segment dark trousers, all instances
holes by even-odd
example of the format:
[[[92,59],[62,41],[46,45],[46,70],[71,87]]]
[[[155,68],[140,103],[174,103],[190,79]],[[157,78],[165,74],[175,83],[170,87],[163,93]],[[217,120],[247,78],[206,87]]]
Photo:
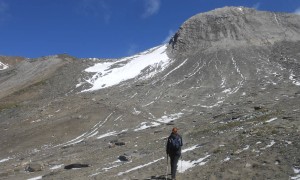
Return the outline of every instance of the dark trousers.
[[[170,157],[171,171],[171,173],[172,179],[176,177],[176,174],[178,161],[181,155],[175,154],[171,154],[169,155]]]

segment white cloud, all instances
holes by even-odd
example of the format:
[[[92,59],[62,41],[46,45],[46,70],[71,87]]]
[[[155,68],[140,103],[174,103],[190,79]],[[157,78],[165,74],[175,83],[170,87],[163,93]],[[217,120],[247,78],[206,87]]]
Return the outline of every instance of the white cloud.
[[[8,9],[8,4],[6,2],[2,1],[0,1],[0,12],[1,14],[6,12]]]
[[[296,9],[294,13],[298,15],[300,15],[300,7]]]
[[[142,16],[143,18],[147,18],[157,13],[158,13],[158,12],[160,8],[160,0],[145,0],[145,10]]]
[[[170,29],[167,37],[166,37],[162,43],[164,44],[169,42],[172,37],[173,37],[175,33],[171,28],[171,31]]]
[[[252,8],[256,9],[257,10],[260,8],[261,4],[262,3],[257,3],[253,5]]]
[[[110,21],[111,17],[111,12],[109,7],[107,3],[103,0],[81,0],[77,7],[79,12],[80,13],[85,15],[86,16],[91,16],[104,18],[102,19],[107,23]]]
[[[138,46],[135,44],[131,44],[130,43],[129,48],[127,52],[127,55],[131,56],[132,55],[136,54],[138,49]]]
[[[5,1],[1,0],[0,1],[0,22],[4,22],[5,21],[10,17],[9,10],[9,6]]]

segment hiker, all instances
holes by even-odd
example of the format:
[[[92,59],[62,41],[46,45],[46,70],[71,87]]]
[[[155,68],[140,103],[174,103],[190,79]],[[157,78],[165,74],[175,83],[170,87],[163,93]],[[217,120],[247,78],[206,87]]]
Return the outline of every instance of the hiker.
[[[176,175],[177,165],[179,159],[181,155],[181,146],[183,145],[182,141],[182,137],[178,134],[178,129],[175,127],[174,127],[171,134],[168,138],[166,149],[167,156],[168,154],[170,158],[171,170],[171,172],[172,180],[174,180],[176,179]]]

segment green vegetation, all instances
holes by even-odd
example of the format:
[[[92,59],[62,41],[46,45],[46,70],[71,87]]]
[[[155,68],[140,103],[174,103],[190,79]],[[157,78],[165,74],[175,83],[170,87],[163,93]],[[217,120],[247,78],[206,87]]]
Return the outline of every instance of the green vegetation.
[[[28,91],[32,90],[32,89],[41,85],[45,85],[46,84],[46,80],[42,80],[42,81],[37,82],[31,85],[29,85],[29,86],[19,90],[19,91],[14,92],[13,95],[20,95],[26,93]]]
[[[219,147],[213,150],[214,155],[215,154],[221,153],[222,151],[223,150]]]
[[[7,109],[11,109],[19,107],[20,106],[16,103],[7,103],[3,104],[0,104],[0,111]]]

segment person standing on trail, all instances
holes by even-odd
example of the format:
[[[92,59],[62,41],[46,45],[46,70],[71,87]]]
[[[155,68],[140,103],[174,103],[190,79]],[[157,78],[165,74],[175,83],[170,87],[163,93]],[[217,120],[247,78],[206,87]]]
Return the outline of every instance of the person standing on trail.
[[[172,130],[172,132],[168,138],[166,149],[166,152],[168,156],[169,154],[171,167],[171,172],[172,180],[174,180],[176,179],[176,175],[177,165],[179,159],[181,155],[181,146],[183,145],[182,138],[178,133],[178,130],[175,126]]]

